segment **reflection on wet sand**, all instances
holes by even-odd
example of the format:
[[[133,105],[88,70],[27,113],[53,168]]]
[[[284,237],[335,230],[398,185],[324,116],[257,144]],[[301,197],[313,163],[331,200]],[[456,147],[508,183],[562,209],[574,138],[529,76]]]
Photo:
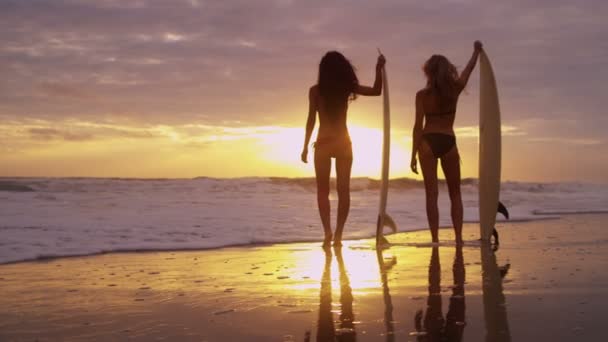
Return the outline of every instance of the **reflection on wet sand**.
[[[338,265],[340,284],[340,302],[341,308],[339,316],[339,327],[335,330],[332,309],[332,294],[331,273],[332,253],[330,248],[325,249],[325,264],[323,274],[321,278],[319,312],[316,341],[322,342],[329,341],[356,341],[356,332],[354,328],[353,296],[347,271],[345,267],[341,248],[335,248],[335,254]]]
[[[0,340],[46,340],[69,341],[86,336],[92,340],[150,340],[162,338],[170,340],[249,341],[302,340],[307,334],[309,341],[334,341],[339,338],[363,341],[413,341],[433,338],[430,318],[443,319],[443,339],[449,336],[467,341],[569,341],[578,340],[601,341],[606,334],[601,321],[602,310],[606,305],[606,273],[598,271],[605,264],[606,244],[598,244],[589,235],[603,236],[604,215],[591,225],[579,217],[563,221],[516,224],[518,229],[506,229],[501,238],[507,243],[495,254],[487,247],[471,243],[458,250],[452,244],[443,244],[436,250],[424,242],[429,232],[405,234],[395,241],[410,243],[395,245],[377,254],[373,241],[347,241],[342,251],[343,261],[331,250],[326,253],[315,244],[296,244],[184,252],[127,253],[42,261],[0,266],[1,309],[0,314]],[[557,230],[555,238],[561,241],[541,249],[545,242],[534,240],[549,229]],[[518,272],[508,271],[501,257],[508,255]],[[429,336],[418,336],[414,327],[417,308],[422,310],[417,329]],[[426,307],[440,302],[432,296],[441,289],[442,309]],[[477,234],[477,226],[470,225],[465,236]],[[447,323],[466,320],[467,326]],[[505,272],[514,282],[506,284]],[[462,285],[466,276],[466,298]]]
[[[331,265],[332,261],[332,254],[331,249],[328,248],[324,250],[325,252],[325,263],[320,285],[320,300],[318,321],[317,328],[317,341],[333,341],[334,339],[335,333],[333,321],[333,315],[331,311],[332,303]]]
[[[465,324],[465,299],[464,292],[465,274],[462,247],[456,247],[456,252],[453,265],[453,283],[448,312],[444,320],[442,309],[441,286],[441,270],[438,247],[433,247],[429,269],[429,280],[427,306],[426,312],[423,316],[423,311],[419,310],[416,314],[415,319],[416,336],[418,341],[462,341]]]
[[[506,309],[506,303],[503,291],[502,281],[508,271],[510,264],[500,267],[497,264],[496,257],[494,251],[488,246],[481,246],[482,278],[483,300],[484,313],[486,332],[486,336],[485,340],[489,342],[506,342],[511,340]]]
[[[383,299],[385,307],[384,317],[384,321],[386,329],[386,333],[385,334],[387,342],[391,342],[395,341],[393,311],[393,306],[388,281],[388,273],[397,262],[395,255],[389,260],[384,260],[383,253],[383,249],[377,249],[377,257],[381,278],[383,293]]]
[[[456,246],[452,267],[452,282],[447,314],[443,315],[442,300],[441,271],[440,252],[439,247],[432,247],[428,271],[428,293],[426,309],[417,311],[414,317],[415,332],[409,334],[419,341],[463,341],[465,322],[465,269],[462,246]],[[357,336],[354,323],[353,298],[349,275],[346,269],[341,248],[336,248],[333,253],[331,249],[325,249],[325,261],[320,284],[320,299],[316,337],[315,341],[356,341]],[[486,329],[485,341],[511,341],[502,286],[502,281],[508,270],[508,264],[503,267],[497,266],[495,252],[485,246],[481,246],[483,304]],[[389,274],[397,262],[396,256],[385,257],[380,248],[376,253],[380,276],[384,306],[384,337],[387,342],[395,342],[394,309],[389,284]],[[338,265],[340,290],[340,308],[337,321],[332,310],[332,283],[331,270],[334,255]],[[310,341],[312,334],[307,334],[305,340]]]

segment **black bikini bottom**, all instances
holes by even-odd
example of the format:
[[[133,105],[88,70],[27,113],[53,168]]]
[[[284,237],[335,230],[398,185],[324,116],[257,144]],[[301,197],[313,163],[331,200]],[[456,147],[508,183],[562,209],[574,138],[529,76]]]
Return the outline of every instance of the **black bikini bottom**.
[[[427,142],[436,158],[441,158],[446,154],[456,145],[456,141],[455,136],[447,134],[439,133],[424,133],[423,137]]]

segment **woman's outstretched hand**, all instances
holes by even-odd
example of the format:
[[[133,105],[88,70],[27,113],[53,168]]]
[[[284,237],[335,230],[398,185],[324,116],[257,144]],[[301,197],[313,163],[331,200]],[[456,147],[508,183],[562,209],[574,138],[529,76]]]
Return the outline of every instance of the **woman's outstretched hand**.
[[[417,160],[414,156],[411,160],[410,167],[413,173],[418,174],[417,165]]]
[[[474,42],[474,48],[476,52],[480,52],[483,48],[483,47],[482,43],[478,40]]]
[[[303,163],[307,163],[307,159],[308,149],[306,148],[304,148],[301,154],[301,159]]]

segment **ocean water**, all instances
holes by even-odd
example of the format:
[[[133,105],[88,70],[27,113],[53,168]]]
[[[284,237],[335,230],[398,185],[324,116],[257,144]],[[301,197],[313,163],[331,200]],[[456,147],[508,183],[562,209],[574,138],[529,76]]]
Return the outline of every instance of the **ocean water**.
[[[319,241],[323,236],[316,204],[315,180],[311,178],[167,179],[37,178],[0,178],[0,263],[28,260],[47,257],[93,254],[116,251],[196,249],[263,243],[307,241]],[[512,220],[530,220],[548,218],[571,213],[608,212],[608,185],[569,183],[535,183],[507,182],[502,184],[501,201],[508,207]],[[421,182],[407,179],[391,180],[387,212],[394,218],[400,232],[427,228],[424,190]],[[379,181],[366,178],[354,178],[351,183],[351,209],[345,232],[345,239],[370,237],[374,235],[379,198]],[[478,218],[477,185],[476,180],[463,180],[464,217],[466,222],[476,222]],[[440,188],[440,222],[442,226],[451,226],[447,188],[443,184]],[[330,196],[332,207],[332,222],[335,222],[336,194],[333,190]]]

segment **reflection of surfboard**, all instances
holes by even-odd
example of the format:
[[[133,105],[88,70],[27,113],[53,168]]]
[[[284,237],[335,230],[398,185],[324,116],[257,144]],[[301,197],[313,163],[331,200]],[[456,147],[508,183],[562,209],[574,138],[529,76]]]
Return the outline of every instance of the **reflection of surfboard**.
[[[500,269],[497,264],[496,257],[493,251],[487,246],[481,246],[482,280],[483,303],[486,332],[485,341],[490,342],[507,342],[511,341],[510,331],[508,323],[506,300],[503,291],[503,276]],[[506,273],[510,265],[505,265],[507,268],[502,270]]]
[[[382,249],[378,249],[376,250],[382,285],[384,303],[385,307],[384,314],[384,322],[386,329],[386,341],[391,342],[395,341],[394,324],[395,323],[393,315],[393,305],[389,287],[388,273],[397,262],[397,260],[395,256],[387,260],[384,259]]]
[[[384,226],[389,226],[396,233],[396,225],[390,216],[386,214],[386,209],[388,193],[389,173],[390,145],[390,115],[389,94],[386,67],[382,68],[383,90],[383,135],[382,158],[381,188],[380,193],[380,201],[378,218],[377,222],[376,239],[376,243],[385,242],[383,235],[383,230]]]
[[[492,67],[488,58],[483,50],[480,55],[480,107],[479,116],[480,120],[479,127],[479,205],[480,233],[482,241],[489,241],[494,228],[499,200],[501,169],[501,127],[499,101],[496,83]]]

